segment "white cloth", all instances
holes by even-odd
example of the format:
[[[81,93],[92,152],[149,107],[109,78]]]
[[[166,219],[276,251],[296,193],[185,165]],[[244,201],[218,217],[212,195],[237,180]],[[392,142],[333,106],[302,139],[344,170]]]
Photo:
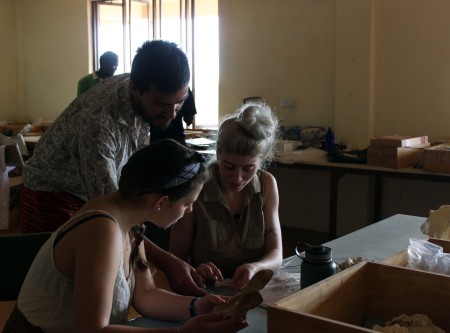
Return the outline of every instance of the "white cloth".
[[[53,246],[55,238],[58,232],[55,232],[43,246],[37,255],[32,265],[22,286],[19,296],[17,306],[30,323],[41,328],[45,332],[50,333],[73,332],[74,328],[73,317],[73,293],[74,281],[61,274],[56,267],[53,260]],[[128,313],[133,293],[135,281],[134,271],[132,271],[127,282],[123,266],[122,260],[121,262],[114,288],[113,303],[110,319],[110,324],[124,323],[127,319]]]

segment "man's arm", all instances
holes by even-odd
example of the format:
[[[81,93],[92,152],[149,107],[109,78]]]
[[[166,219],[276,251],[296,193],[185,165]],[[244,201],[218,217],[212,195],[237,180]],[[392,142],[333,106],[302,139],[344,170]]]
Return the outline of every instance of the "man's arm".
[[[78,82],[77,87],[77,97],[81,95],[83,93],[89,89],[89,84],[86,77],[82,77]]]
[[[182,108],[179,112],[182,114],[184,122],[185,122],[187,126],[189,126],[193,123],[195,114],[197,114],[194,97],[192,92],[189,88],[188,93],[188,97],[184,103]]]
[[[178,293],[186,295],[199,296],[206,294],[206,293],[202,279],[196,272],[194,268],[182,260],[170,253],[162,249],[146,238],[144,240],[146,256],[147,260],[152,263],[164,272],[166,275],[172,290]]]
[[[85,194],[88,199],[113,192],[118,189],[118,178],[117,163],[116,159],[124,159],[125,152],[121,151],[116,143],[116,139],[112,131],[99,124],[94,124],[86,128],[77,140],[78,147],[77,148],[79,156],[78,159],[78,171],[84,187]]]

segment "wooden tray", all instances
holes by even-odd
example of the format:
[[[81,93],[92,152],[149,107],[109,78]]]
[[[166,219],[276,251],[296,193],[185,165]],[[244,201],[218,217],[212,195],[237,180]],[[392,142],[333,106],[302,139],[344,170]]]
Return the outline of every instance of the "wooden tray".
[[[268,307],[268,333],[292,333],[297,332],[320,333],[324,332],[332,333],[375,332],[363,326],[369,321],[386,321],[404,313],[409,315],[417,313],[426,315],[438,326],[450,333],[450,317],[448,313],[448,306],[450,302],[450,277],[411,269],[370,262],[363,262],[294,294]]]

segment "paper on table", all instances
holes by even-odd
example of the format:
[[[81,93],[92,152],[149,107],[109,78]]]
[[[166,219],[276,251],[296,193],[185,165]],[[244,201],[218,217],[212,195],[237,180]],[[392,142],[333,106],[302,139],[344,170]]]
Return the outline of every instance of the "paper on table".
[[[279,157],[278,155],[275,160],[278,162],[288,164],[304,162],[321,163],[327,162],[327,152],[320,149],[312,148],[308,148],[304,150],[296,150],[282,153]]]
[[[222,282],[217,282],[212,286],[208,286],[206,289],[208,293],[225,296],[234,296],[237,292],[231,291],[230,290],[226,288],[231,285],[229,282],[232,279],[226,279]]]
[[[264,300],[261,306],[266,307],[273,304],[279,300],[288,296],[300,290],[300,273],[281,272],[274,275],[267,285],[263,289],[259,291]]]
[[[300,290],[300,272],[277,272],[272,278],[263,289],[260,290],[260,293],[263,298],[263,302],[261,305],[262,307],[266,307],[285,297],[286,297],[295,292]],[[229,296],[233,296],[237,293],[231,291],[227,289],[230,279],[226,279],[222,282],[218,283],[213,287],[208,287],[207,290],[210,293],[218,295]]]
[[[211,145],[215,144],[215,141],[207,138],[193,138],[191,139],[187,139],[186,142],[189,145],[202,146],[207,145]]]

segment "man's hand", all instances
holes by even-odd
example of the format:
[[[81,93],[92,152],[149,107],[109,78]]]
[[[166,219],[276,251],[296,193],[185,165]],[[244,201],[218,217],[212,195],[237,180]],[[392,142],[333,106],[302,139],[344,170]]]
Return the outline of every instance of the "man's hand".
[[[171,288],[174,292],[185,295],[194,296],[202,296],[206,294],[205,286],[201,277],[192,266],[170,253],[162,249],[146,238],[145,237],[144,241],[147,260],[152,263],[165,273]]]

